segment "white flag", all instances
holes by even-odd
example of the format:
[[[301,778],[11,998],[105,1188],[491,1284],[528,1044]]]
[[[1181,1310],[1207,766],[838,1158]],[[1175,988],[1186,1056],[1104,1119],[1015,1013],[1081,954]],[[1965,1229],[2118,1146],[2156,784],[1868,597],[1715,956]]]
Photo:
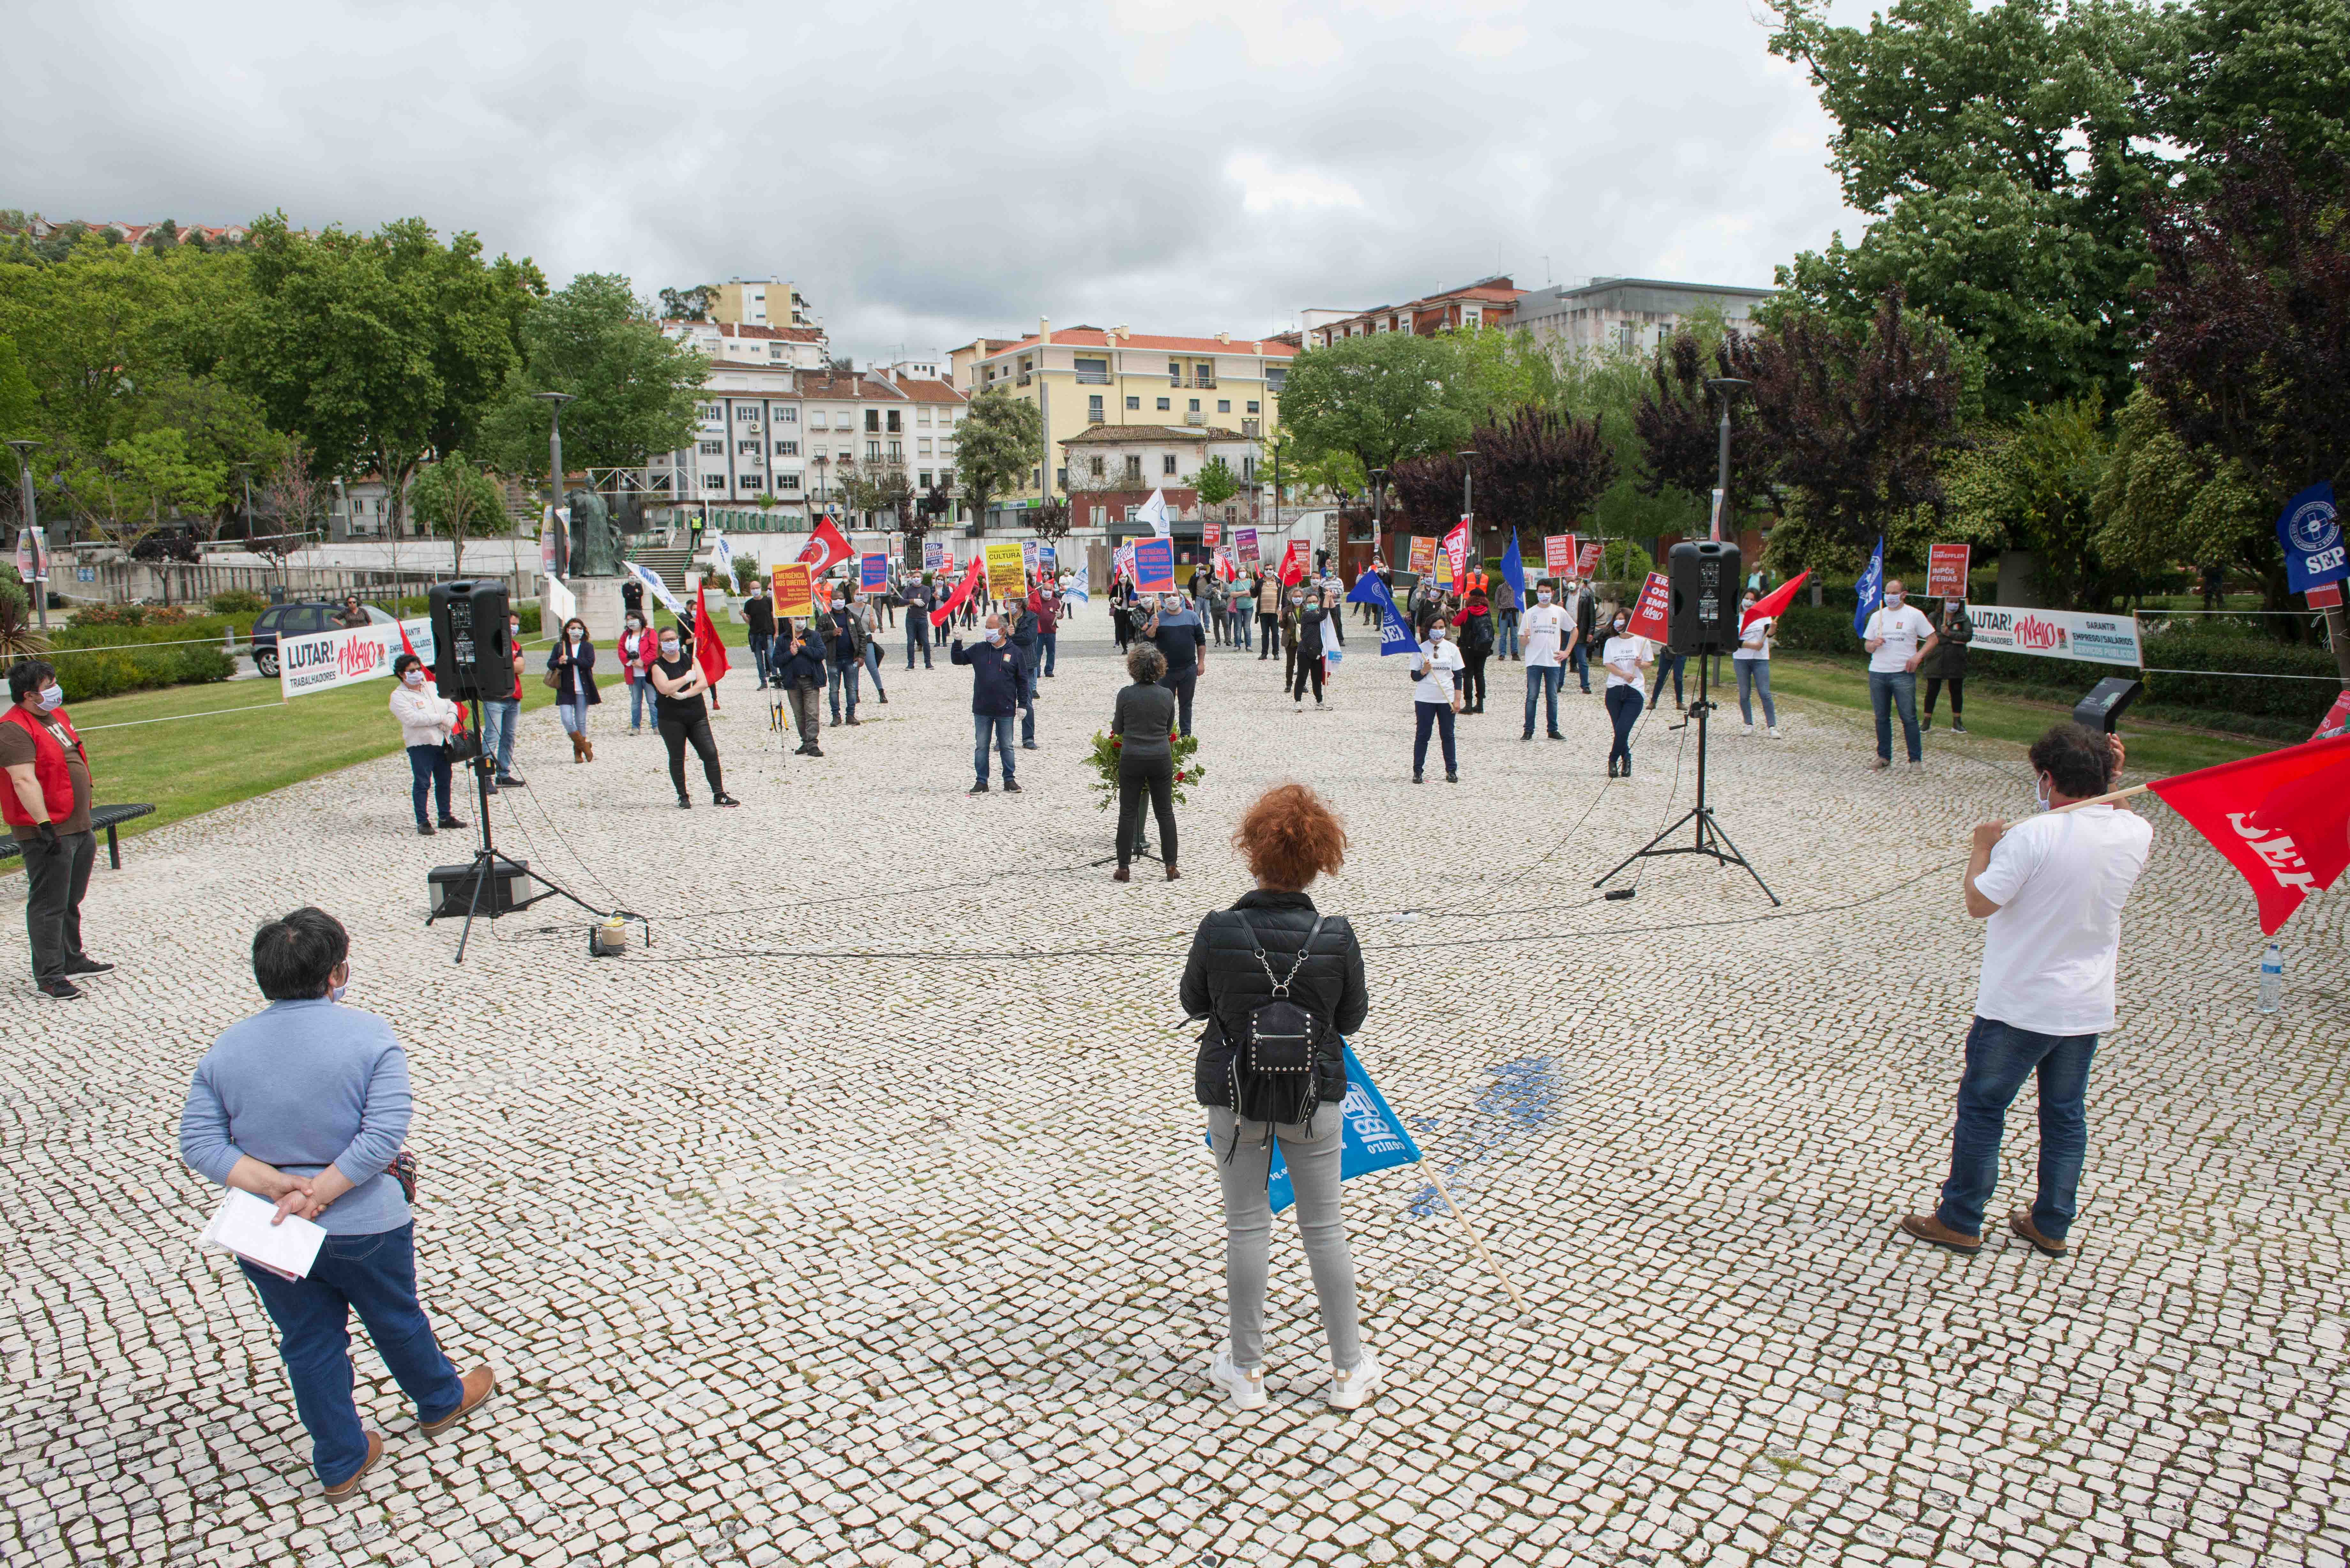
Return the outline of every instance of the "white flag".
[[[1136,510],[1136,521],[1148,523],[1151,525],[1156,535],[1162,538],[1170,536],[1170,524],[1162,489],[1155,488],[1149,500]]]
[[[691,613],[669,589],[659,575],[641,563],[632,561],[626,564],[629,572],[673,614],[691,620]]]
[[[1063,590],[1065,597],[1083,600],[1089,604],[1090,598],[1088,588],[1088,566],[1081,562],[1074,570]]]

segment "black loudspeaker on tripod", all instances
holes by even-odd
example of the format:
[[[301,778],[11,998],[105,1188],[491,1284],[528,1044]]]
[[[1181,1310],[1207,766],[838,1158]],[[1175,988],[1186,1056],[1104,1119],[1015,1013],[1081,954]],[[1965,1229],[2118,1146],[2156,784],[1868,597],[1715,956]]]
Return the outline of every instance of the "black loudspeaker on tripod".
[[[1671,591],[1668,615],[1668,647],[1676,653],[1699,655],[1699,695],[1682,725],[1696,722],[1699,741],[1695,805],[1593,885],[1599,888],[1637,859],[1684,854],[1702,855],[1746,868],[1774,907],[1782,903],[1719,826],[1706,797],[1709,718],[1715,706],[1709,698],[1709,675],[1712,656],[1734,650],[1739,640],[1738,576],[1742,553],[1735,544],[1683,541],[1671,547],[1667,573]],[[1693,822],[1693,844],[1666,846],[1663,841]]]
[[[506,584],[499,580],[458,580],[432,586],[427,597],[435,650],[437,688],[442,695],[452,701],[503,700],[511,696],[514,688]]]

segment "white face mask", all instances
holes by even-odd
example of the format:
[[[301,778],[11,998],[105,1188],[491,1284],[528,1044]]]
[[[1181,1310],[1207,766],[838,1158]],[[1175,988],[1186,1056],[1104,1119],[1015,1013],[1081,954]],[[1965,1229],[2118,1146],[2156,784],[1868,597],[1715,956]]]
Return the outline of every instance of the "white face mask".
[[[567,634],[569,641],[576,644],[582,640],[584,634],[575,629]]]
[[[1884,601],[1886,607],[1897,609],[1902,606],[1905,596],[1898,591],[1885,595]]]
[[[41,689],[38,694],[38,701],[44,711],[55,711],[63,705],[64,696],[61,685],[53,682]]]
[[[349,961],[346,959],[344,966],[346,978],[340,984],[330,984],[328,995],[328,1002],[338,1003],[342,1002],[349,988],[350,973]]]
[[[1742,610],[1752,609],[1757,601],[1753,597],[1750,596],[1742,602]]]
[[[993,644],[1000,644],[1003,639],[1003,630],[999,627],[991,627],[986,628],[986,635],[989,641]]]
[[[1537,599],[1540,604],[1546,605],[1551,604],[1553,597],[1552,592],[1545,590],[1537,590]]]
[[[424,675],[421,670],[411,669],[405,673],[402,678],[405,684],[412,689],[421,688],[424,683]]]
[[[1612,623],[1612,630],[1614,635],[1620,637],[1627,635],[1628,631],[1628,621],[1620,618]]]
[[[662,656],[666,659],[674,659],[679,655],[681,644],[673,640],[663,640],[660,645]]]

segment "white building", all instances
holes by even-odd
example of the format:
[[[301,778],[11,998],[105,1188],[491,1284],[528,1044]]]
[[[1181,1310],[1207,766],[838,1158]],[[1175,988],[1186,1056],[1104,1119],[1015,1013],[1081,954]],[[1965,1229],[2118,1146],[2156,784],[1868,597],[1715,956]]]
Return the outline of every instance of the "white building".
[[[1510,327],[1533,334],[1537,339],[1579,352],[1606,349],[1646,354],[1701,307],[1714,307],[1731,329],[1748,330],[1753,309],[1775,296],[1775,290],[1630,278],[1594,278],[1583,284],[1556,286],[1527,292],[1517,303]]]
[[[729,322],[664,319],[660,325],[664,337],[695,347],[715,364],[751,364],[816,371],[827,370],[830,364],[829,338],[820,327],[773,327]]]

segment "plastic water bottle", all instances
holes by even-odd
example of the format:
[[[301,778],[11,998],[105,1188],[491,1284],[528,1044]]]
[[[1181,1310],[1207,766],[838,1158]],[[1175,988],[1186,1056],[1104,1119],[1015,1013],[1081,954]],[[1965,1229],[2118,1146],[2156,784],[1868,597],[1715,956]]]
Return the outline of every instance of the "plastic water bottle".
[[[2280,942],[2272,941],[2268,945],[2261,963],[2259,972],[2258,1012],[2263,1014],[2275,1013],[2280,1008],[2283,976],[2283,960]]]

